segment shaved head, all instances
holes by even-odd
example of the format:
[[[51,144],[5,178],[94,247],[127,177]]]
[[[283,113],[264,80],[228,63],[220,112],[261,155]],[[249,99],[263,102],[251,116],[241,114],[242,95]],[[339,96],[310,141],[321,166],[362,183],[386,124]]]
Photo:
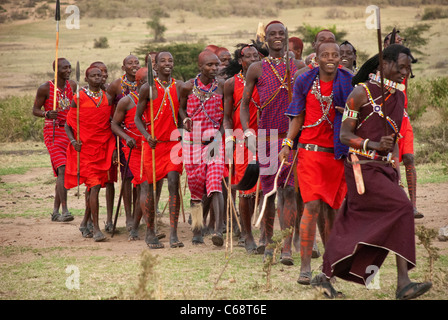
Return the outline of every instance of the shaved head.
[[[138,61],[138,57],[135,57],[137,56],[131,54],[124,58],[123,63],[124,66],[128,60],[133,59],[137,59]]]
[[[219,59],[216,54],[208,50],[205,50],[201,52],[198,57],[198,65],[200,66],[204,64],[211,59],[215,59],[219,61]]]

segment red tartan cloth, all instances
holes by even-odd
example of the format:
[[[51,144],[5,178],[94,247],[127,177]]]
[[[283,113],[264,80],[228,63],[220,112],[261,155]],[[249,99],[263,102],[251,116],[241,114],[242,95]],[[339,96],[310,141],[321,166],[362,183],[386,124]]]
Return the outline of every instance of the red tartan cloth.
[[[182,150],[181,143],[177,141],[180,134],[177,127],[177,123],[179,107],[178,96],[175,81],[173,78],[172,83],[166,90],[156,81],[157,93],[157,98],[153,101],[154,117],[154,134],[158,141],[163,141],[156,145],[155,154],[156,182],[166,177],[169,172],[176,171],[181,174],[183,170],[182,155]],[[143,158],[144,174],[149,184],[153,184],[153,171],[152,150],[145,141],[143,144]],[[147,122],[147,131],[151,134],[151,122],[150,124],[151,114],[149,102],[144,112],[144,116]]]
[[[64,128],[68,111],[73,98],[73,93],[69,81],[66,81],[65,86],[65,90],[61,93],[59,89],[57,91],[57,105],[56,109],[58,112],[58,116],[55,121],[54,138],[53,142],[53,120],[45,119],[45,122],[43,130],[44,142],[50,155],[51,162],[54,174],[54,176],[57,176],[57,168],[66,164],[66,152],[68,144],[70,143]],[[49,85],[49,97],[44,104],[44,110],[47,111],[53,110],[54,88],[54,84],[52,81],[48,81]],[[66,106],[58,101],[65,97],[68,99],[69,105]]]
[[[126,146],[126,140],[121,139],[123,145],[122,150],[125,156],[126,160],[124,163],[128,163],[128,170],[132,173],[133,177],[132,182],[134,185],[138,185],[146,181],[146,175],[141,175],[141,149],[143,136],[137,128],[134,121],[136,112],[136,106],[138,102],[138,96],[136,95],[129,94],[122,99],[131,99],[134,105],[132,109],[126,111],[124,122],[124,129],[127,134],[136,141],[136,144],[132,150],[131,157],[129,160],[130,148]]]
[[[213,192],[222,192],[222,179],[224,172],[225,155],[224,150],[224,144],[220,135],[219,128],[223,117],[222,94],[214,94],[210,99],[206,101],[202,109],[200,100],[193,94],[188,97],[187,108],[187,113],[193,122],[193,128],[192,132],[185,132],[183,146],[183,153],[188,182],[192,200],[201,200],[204,194],[210,195]],[[220,139],[214,153],[214,157],[209,159],[209,149],[212,145],[205,145],[200,142],[207,141],[216,135]],[[207,91],[212,84],[205,86],[198,80],[199,86]]]
[[[107,174],[112,162],[112,155],[115,148],[116,140],[111,130],[110,120],[112,113],[112,106],[108,105],[108,101],[105,92],[103,92],[103,100],[101,104],[97,109],[96,104],[101,98],[91,98],[83,91],[80,92],[79,121],[79,129],[82,146],[80,154],[80,184],[84,183],[89,188],[99,184],[103,187],[109,178]],[[65,173],[65,187],[69,189],[77,186],[77,152],[70,143],[67,149],[67,163]],[[77,108],[71,108],[68,113],[67,118],[67,124],[72,128],[75,139],[77,136]],[[78,101],[75,95],[74,102]],[[90,99],[96,99],[95,103]]]
[[[233,166],[234,170],[234,174],[232,177],[232,184],[238,184],[243,177],[249,162],[251,162],[253,158],[253,154],[246,148],[244,141],[244,135],[240,118],[240,110],[241,102],[245,85],[244,86],[244,81],[238,74],[235,75],[233,99],[235,105],[233,115],[233,125],[234,131],[233,133],[236,139],[236,145],[234,155],[234,162]],[[249,128],[257,132],[258,128],[257,117],[258,105],[260,104],[260,100],[256,86],[253,92],[251,101],[249,105],[249,113],[250,115]],[[250,194],[256,192],[256,185],[252,189],[239,192],[243,194]]]

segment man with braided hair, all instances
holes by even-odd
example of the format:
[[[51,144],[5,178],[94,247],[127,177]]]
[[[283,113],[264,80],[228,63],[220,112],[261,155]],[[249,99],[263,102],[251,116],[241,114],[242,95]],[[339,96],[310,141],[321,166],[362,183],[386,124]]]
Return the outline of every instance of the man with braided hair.
[[[141,155],[142,135],[136,126],[134,121],[136,112],[136,108],[139,98],[138,92],[143,84],[147,83],[147,68],[140,68],[135,75],[135,79],[137,83],[137,90],[131,92],[120,100],[117,105],[111,124],[112,131],[122,139],[122,150],[125,156],[125,160],[128,164],[128,169],[133,175],[132,183],[137,190],[136,207],[134,211],[134,222],[129,234],[128,240],[138,240],[138,229],[142,215],[142,211],[146,198],[147,184],[146,175],[141,174]],[[131,153],[132,157],[128,158]]]
[[[226,131],[226,156],[232,164],[233,172],[229,172],[231,184],[238,184],[243,177],[249,163],[253,159],[253,155],[244,146],[244,135],[242,129],[240,118],[240,109],[243,92],[245,86],[247,70],[251,64],[260,60],[259,52],[255,46],[251,44],[240,44],[235,52],[235,57],[225,70],[228,76],[232,76],[225,82],[224,89],[224,119],[223,124]],[[255,194],[258,186],[254,186],[251,190],[240,191],[239,200],[239,211],[241,215],[242,233],[244,240],[244,245],[248,253],[258,253],[256,244],[253,237],[251,226],[251,218],[255,208]],[[258,128],[258,119],[259,95],[255,88],[250,104],[250,128],[256,132]]]
[[[383,50],[383,76],[385,81],[383,94],[376,72],[380,67],[378,54],[364,64],[353,79],[352,84],[357,85],[348,97],[341,128],[340,140],[349,147],[349,154],[345,163],[345,174],[347,186],[347,198],[337,216],[323,257],[323,272],[312,280],[312,285],[322,290],[330,299],[338,296],[329,279],[336,276],[345,280],[368,285],[373,272],[378,272],[389,251],[396,254],[397,276],[396,299],[414,299],[429,290],[432,286],[431,282],[419,283],[411,282],[407,272],[415,266],[416,258],[413,207],[406,194],[399,185],[398,148],[396,141],[403,119],[404,105],[403,82],[410,72],[411,54],[409,49],[395,43]]]
[[[107,92],[111,97],[114,104],[114,111],[120,99],[132,92],[136,92],[137,85],[135,79],[136,73],[140,67],[139,59],[134,55],[131,54],[123,59],[122,69],[124,73],[120,78],[113,80],[107,88]],[[133,176],[131,172],[125,173],[124,169],[126,165],[126,160],[122,148],[122,143],[118,143],[119,147],[120,161],[119,168],[121,172],[122,184],[124,184],[123,197],[123,201],[126,217],[126,226],[128,230],[131,230],[133,222],[132,211],[132,196],[133,192],[132,183]],[[112,165],[109,174],[109,180],[106,186],[106,190],[111,196],[107,195],[108,199],[112,198],[112,202],[115,195],[114,182],[117,182],[118,169],[116,165]],[[111,232],[113,227],[112,220],[112,211],[108,210],[107,214],[106,229],[107,232]]]
[[[414,153],[414,135],[408,112],[408,98],[406,90],[404,91],[405,99],[405,106],[404,117],[400,133],[400,138],[398,139],[399,155],[399,159],[405,167],[406,179],[408,187],[408,193],[414,208],[414,216],[416,219],[425,217],[417,209],[416,199],[417,197],[416,193],[417,185],[417,173],[415,168]],[[384,42],[384,48],[385,48],[394,43],[403,45],[404,39],[399,34],[399,30],[394,30],[385,37]],[[408,76],[403,83],[407,86]],[[413,63],[417,61],[412,58]],[[411,78],[413,77],[411,72]]]
[[[282,141],[288,129],[288,119],[284,114],[289,103],[289,91],[292,86],[292,75],[305,64],[290,58],[290,66],[286,65],[286,55],[290,53],[285,52],[287,38],[285,25],[279,21],[272,21],[265,27],[266,39],[269,50],[269,55],[259,62],[255,62],[248,68],[240,111],[241,124],[248,144],[248,149],[253,153],[256,149],[255,132],[250,129],[250,102],[255,88],[257,88],[260,98],[261,112],[258,125],[258,155],[260,166],[260,174],[261,188],[264,195],[274,189],[275,177],[280,166],[277,155],[281,148]],[[297,213],[296,196],[294,188],[294,178],[292,173],[287,180],[291,165],[283,165],[277,182],[278,192],[278,209],[280,225],[282,230],[293,228]],[[267,200],[266,210],[262,220],[265,226],[265,238],[268,243],[272,242],[275,213],[275,203],[276,195],[272,195]],[[291,248],[292,236],[288,236],[285,241],[280,260],[284,265],[293,265]],[[273,255],[273,249],[265,250],[265,257]],[[290,77],[286,77],[288,68],[290,72]],[[288,161],[292,163],[292,155]]]

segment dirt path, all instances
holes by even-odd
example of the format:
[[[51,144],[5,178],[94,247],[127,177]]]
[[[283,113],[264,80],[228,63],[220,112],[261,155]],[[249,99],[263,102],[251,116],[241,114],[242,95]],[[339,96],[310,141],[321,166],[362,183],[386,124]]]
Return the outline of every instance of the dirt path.
[[[147,247],[144,241],[145,229],[142,225],[140,231],[140,241],[128,242],[126,233],[124,211],[118,219],[117,227],[120,232],[112,238],[108,234],[108,240],[101,243],[96,243],[91,239],[82,238],[78,228],[81,220],[81,216],[76,216],[74,221],[66,223],[50,222],[50,216],[52,199],[54,191],[54,186],[51,182],[52,178],[47,169],[38,168],[30,170],[26,175],[9,175],[1,177],[1,183],[29,183],[33,187],[19,188],[13,188],[18,191],[13,194],[7,194],[0,199],[0,213],[18,215],[14,217],[0,219],[0,246],[15,246],[19,248],[25,248],[40,249],[38,254],[45,255],[45,248],[62,247],[60,255],[75,256],[84,256],[92,254],[106,256],[135,256]],[[421,225],[438,230],[442,227],[448,225],[448,182],[439,184],[427,184],[418,186],[418,200],[419,208],[426,218],[416,220],[416,226]],[[157,255],[169,255],[174,254],[180,250],[184,253],[195,253],[206,250],[222,250],[213,246],[209,238],[205,239],[207,243],[199,248],[191,244],[191,233],[188,223],[184,222],[181,213],[179,221],[179,238],[186,246],[181,249],[169,249],[169,221],[166,211],[160,222],[161,231],[168,236],[162,240],[166,248],[157,251]],[[0,262],[17,262],[32,259],[37,254],[32,250],[25,250],[25,254],[6,256],[0,256]],[[75,195],[76,189],[69,190],[69,207],[73,209],[84,209],[83,198],[78,199]],[[32,212],[32,210],[49,208],[48,218],[32,218],[19,216],[23,212]],[[435,240],[435,245],[441,248],[441,254],[448,254],[448,242],[442,242]],[[100,206],[105,207],[105,191],[100,192]],[[105,214],[100,214],[100,222],[104,228]],[[161,204],[165,205],[166,200],[162,194]],[[187,206],[185,214],[187,220],[189,212]],[[43,181],[44,183],[36,185],[35,181]],[[116,190],[116,199],[118,199],[118,190]]]

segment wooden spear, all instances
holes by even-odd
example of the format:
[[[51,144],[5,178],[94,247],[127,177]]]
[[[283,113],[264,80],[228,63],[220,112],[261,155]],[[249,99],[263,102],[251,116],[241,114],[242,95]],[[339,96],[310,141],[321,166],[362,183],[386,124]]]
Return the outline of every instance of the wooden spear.
[[[76,70],[77,91],[77,142],[79,145],[80,139],[80,131],[79,133],[80,128],[79,121],[80,115],[79,117],[80,112],[79,107],[80,109],[80,103],[79,99],[80,99],[79,93],[80,73],[80,68],[79,61],[77,61]],[[80,174],[80,153],[78,150],[77,155],[77,179],[78,191],[77,189],[78,199],[79,199],[80,194],[79,196]]]
[[[153,94],[152,90],[154,85],[154,78],[152,66],[152,58],[149,54],[148,59],[148,71],[147,75],[149,88],[150,110],[151,126],[151,135],[154,140],[155,137],[154,114],[153,99]],[[153,188],[154,210],[155,220],[155,224],[157,224],[157,219],[156,215],[157,211],[156,194],[156,172],[155,153],[155,149],[152,149],[152,158]]]
[[[60,1],[58,0],[56,2],[56,10],[55,14],[56,26],[56,38],[55,59],[55,65],[54,88],[55,86],[53,97],[53,111],[56,111],[56,107],[57,101],[56,101],[58,86],[57,82],[58,78],[58,56],[59,36],[59,32],[60,10]],[[54,145],[55,131],[55,120],[57,119],[53,119],[53,139],[52,141]]]

